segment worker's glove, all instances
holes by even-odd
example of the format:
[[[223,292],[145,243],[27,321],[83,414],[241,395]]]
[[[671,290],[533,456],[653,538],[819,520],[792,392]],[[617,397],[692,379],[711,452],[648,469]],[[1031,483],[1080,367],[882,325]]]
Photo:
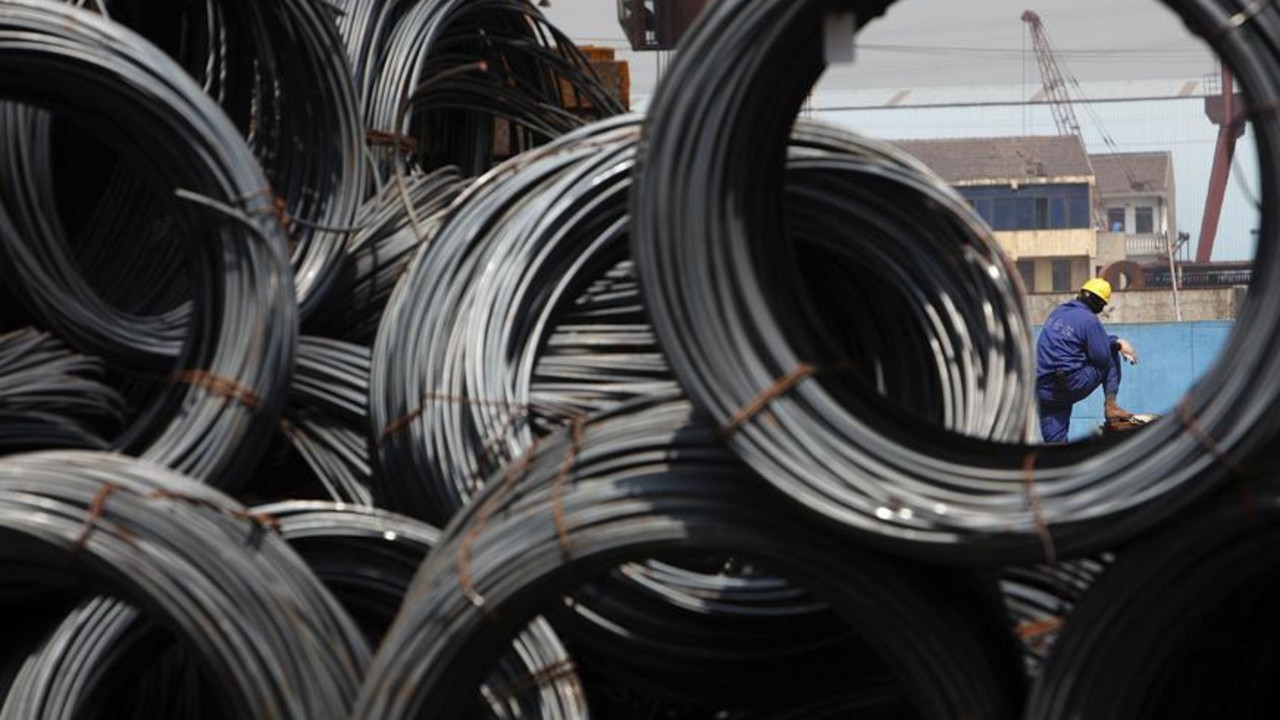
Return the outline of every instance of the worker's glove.
[[[1130,364],[1135,366],[1138,362],[1138,358],[1136,350],[1131,343],[1124,339],[1117,339],[1117,345],[1120,355]]]

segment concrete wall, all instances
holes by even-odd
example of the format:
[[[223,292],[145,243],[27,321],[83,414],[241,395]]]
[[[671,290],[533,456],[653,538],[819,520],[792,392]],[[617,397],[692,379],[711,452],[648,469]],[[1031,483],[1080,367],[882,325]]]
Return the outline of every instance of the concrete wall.
[[[1139,362],[1136,366],[1125,365],[1118,400],[1120,406],[1132,412],[1148,412],[1163,415],[1171,412],[1197,379],[1212,367],[1229,338],[1234,322],[1229,320],[1179,323],[1143,323],[1137,324],[1107,323],[1108,333],[1130,340],[1138,352]],[[1069,433],[1070,441],[1091,437],[1102,423],[1103,396],[1100,389],[1074,407]],[[1038,337],[1039,326],[1034,330]]]
[[[1110,306],[1103,311],[1103,323],[1155,323],[1172,322],[1176,320],[1172,291],[1168,289],[1144,289],[1114,292]],[[1246,287],[1180,290],[1178,296],[1183,322],[1222,320],[1234,320],[1246,293]],[[1028,296],[1028,307],[1030,319],[1034,326],[1041,324],[1054,307],[1074,297],[1076,292],[1066,293],[1033,294]]]
[[[1073,229],[1071,230],[1048,230],[1002,231],[994,233],[995,238],[1004,250],[1015,260],[1024,257],[1049,257],[1094,256],[1096,251],[1096,232],[1091,229]]]
[[[1104,268],[1113,263],[1127,259],[1126,237],[1124,233],[1097,232],[1096,253],[1094,261],[1097,266]]]

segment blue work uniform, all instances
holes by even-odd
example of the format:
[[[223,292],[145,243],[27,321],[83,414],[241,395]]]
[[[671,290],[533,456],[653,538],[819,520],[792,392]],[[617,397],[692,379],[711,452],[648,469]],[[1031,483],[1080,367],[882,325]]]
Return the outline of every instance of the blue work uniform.
[[[1046,442],[1066,442],[1073,405],[1090,395],[1099,385],[1103,385],[1105,395],[1116,395],[1121,379],[1121,364],[1117,337],[1108,335],[1096,314],[1082,301],[1076,299],[1062,304],[1053,310],[1046,320],[1037,343],[1037,367],[1036,390],[1042,436]]]

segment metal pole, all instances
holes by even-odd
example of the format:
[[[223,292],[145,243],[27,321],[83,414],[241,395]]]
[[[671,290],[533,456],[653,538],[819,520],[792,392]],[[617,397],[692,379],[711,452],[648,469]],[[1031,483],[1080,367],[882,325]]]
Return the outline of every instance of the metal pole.
[[[1182,323],[1182,316],[1178,288],[1178,279],[1176,273],[1173,244],[1170,238],[1169,232],[1165,232],[1166,246],[1171,274],[1171,283],[1175,313],[1175,320]]]

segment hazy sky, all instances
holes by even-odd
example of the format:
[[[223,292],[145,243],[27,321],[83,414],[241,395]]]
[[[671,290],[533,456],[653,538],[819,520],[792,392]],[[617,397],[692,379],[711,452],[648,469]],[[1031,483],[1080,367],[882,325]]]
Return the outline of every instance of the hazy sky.
[[[822,87],[843,88],[872,87],[925,87],[945,85],[1007,85],[1034,82],[1039,78],[1027,28],[1019,16],[1028,8],[1039,13],[1066,69],[1080,81],[1158,78],[1198,78],[1214,71],[1213,56],[1205,44],[1193,37],[1174,14],[1156,0],[984,0],[975,3],[956,0],[899,0],[886,14],[867,27],[858,37],[855,64],[831,69]],[[551,21],[581,44],[605,45],[623,50],[629,47],[617,22],[614,0],[550,0],[551,6],[542,9]],[[672,59],[663,53],[623,53],[631,63],[634,95],[648,95],[663,63]]]

